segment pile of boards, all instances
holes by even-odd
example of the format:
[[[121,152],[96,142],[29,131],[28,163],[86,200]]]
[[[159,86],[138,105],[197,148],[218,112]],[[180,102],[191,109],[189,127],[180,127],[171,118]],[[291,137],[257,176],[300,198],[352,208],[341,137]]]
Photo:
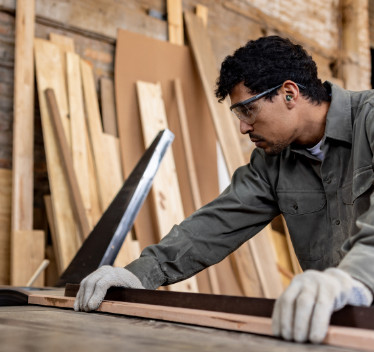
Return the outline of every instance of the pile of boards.
[[[220,145],[229,175],[246,162],[240,146],[237,128],[226,104],[218,104],[214,96],[214,84],[219,71],[203,21],[192,13],[185,13],[185,21],[190,47],[163,42],[119,29],[116,46],[115,87],[112,80],[104,77],[94,77],[92,65],[75,54],[74,43],[71,38],[51,33],[50,40],[34,38],[33,43],[39,103],[51,196],[44,196],[58,273],[62,273],[108,206],[147,147],[160,130],[170,128],[176,137],[173,146],[167,153],[157,174],[151,191],[121,249],[114,265],[124,266],[139,256],[141,249],[160,240],[176,224],[218,195],[217,156],[217,140]],[[222,262],[183,282],[170,286],[169,290],[276,298],[283,291],[282,273],[288,270],[279,270],[279,251],[274,250],[274,239],[278,237],[269,225],[259,234]],[[12,228],[12,244],[12,271],[19,274],[26,265],[33,273],[44,259],[45,235],[40,231]],[[17,242],[27,244],[28,253],[22,256],[13,246]],[[11,280],[13,285],[25,285],[24,278]],[[97,94],[96,81],[100,83],[100,98]],[[36,284],[43,286],[42,274]],[[51,93],[47,101],[46,89]],[[30,257],[34,258],[30,268]],[[171,26],[172,31],[179,26]]]

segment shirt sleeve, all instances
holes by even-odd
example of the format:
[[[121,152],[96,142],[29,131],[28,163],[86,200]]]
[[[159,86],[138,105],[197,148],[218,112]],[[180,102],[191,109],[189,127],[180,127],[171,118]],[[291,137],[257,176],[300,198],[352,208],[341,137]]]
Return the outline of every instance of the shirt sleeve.
[[[162,285],[169,285],[189,278],[205,268],[221,261],[246,241],[260,231],[280,212],[272,190],[266,176],[266,168],[264,156],[256,149],[252,154],[251,163],[237,169],[233,176],[230,186],[217,198],[194,213],[178,225],[174,226],[168,234],[157,244],[145,248],[138,259],[125,267],[138,277],[145,288],[154,289]]]
[[[353,277],[363,283],[374,293],[374,208],[374,193],[373,189],[374,177],[374,171],[373,171],[371,187],[372,192],[370,196],[370,204],[369,209],[356,219],[356,224],[359,230],[355,235],[347,239],[343,246],[343,250],[348,253],[346,255],[338,266],[341,269],[347,272]],[[366,139],[368,143],[367,152],[371,154],[373,170],[374,168],[374,113],[371,107],[370,112],[367,112],[365,135],[360,138],[360,143],[365,143]]]

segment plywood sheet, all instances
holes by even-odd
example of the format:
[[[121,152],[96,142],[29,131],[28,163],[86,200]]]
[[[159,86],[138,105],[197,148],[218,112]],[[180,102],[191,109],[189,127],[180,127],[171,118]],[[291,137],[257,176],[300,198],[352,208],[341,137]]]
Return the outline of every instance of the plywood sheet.
[[[179,46],[149,38],[139,34],[119,30],[117,42],[115,76],[115,87],[117,107],[117,117],[122,155],[122,163],[126,177],[128,176],[145,150],[142,138],[140,119],[136,96],[135,81],[140,80],[154,83],[158,81],[161,83],[169,127],[176,136],[173,146],[173,151],[178,157],[176,161],[177,173],[180,165],[185,167],[186,163],[179,159],[179,155],[183,155],[182,139],[179,131],[173,128],[173,124],[178,118],[178,114],[172,82],[176,78],[180,78],[185,94],[185,100],[193,152],[196,163],[197,174],[203,205],[218,195],[218,185],[216,151],[216,138],[200,81],[192,60],[191,53],[187,47]],[[157,238],[153,230],[154,226],[150,209],[150,203],[148,200],[143,206],[135,223],[135,227],[142,248],[155,242]],[[182,199],[189,199],[189,203],[192,204],[191,195],[185,194],[182,186]],[[184,182],[179,178],[180,184],[188,183],[186,178]],[[177,148],[181,150],[178,154]],[[190,214],[186,211],[186,216]]]

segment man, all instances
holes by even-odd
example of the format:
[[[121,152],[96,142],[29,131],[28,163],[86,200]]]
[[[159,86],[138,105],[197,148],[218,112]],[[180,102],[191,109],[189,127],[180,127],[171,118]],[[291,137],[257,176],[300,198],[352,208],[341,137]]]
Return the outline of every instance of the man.
[[[216,199],[173,228],[159,244],[146,248],[139,258],[124,268],[102,267],[83,280],[75,304],[75,309],[88,311],[98,307],[110,285],[152,289],[188,278],[205,268],[220,261],[257,233],[281,212],[285,216],[298,259],[305,272],[295,277],[276,303],[273,315],[273,333],[288,340],[321,342],[326,334],[331,313],[347,304],[368,306],[373,302],[374,280],[374,206],[369,200],[373,191],[374,105],[374,91],[349,92],[328,82],[323,83],[318,79],[316,64],[303,48],[277,36],[270,36],[251,41],[223,61],[215,95],[221,101],[229,96],[231,100],[231,110],[240,120],[240,132],[247,135],[256,145],[249,164],[237,169],[228,188]]]

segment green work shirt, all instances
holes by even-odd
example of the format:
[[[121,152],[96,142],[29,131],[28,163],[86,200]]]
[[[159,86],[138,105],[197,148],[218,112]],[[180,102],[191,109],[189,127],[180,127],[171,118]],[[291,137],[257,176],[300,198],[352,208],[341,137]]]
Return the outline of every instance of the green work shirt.
[[[261,230],[278,214],[284,215],[301,268],[321,270],[336,265],[364,283],[374,292],[374,200],[373,189],[374,109],[374,91],[350,92],[326,81],[326,86],[331,88],[331,102],[327,117],[322,149],[325,156],[323,163],[306,150],[290,146],[277,156],[266,155],[262,149],[257,148],[253,151],[250,163],[237,169],[228,188],[217,198],[171,229],[170,233],[157,244],[145,248],[140,257],[126,267],[138,277],[145,288],[152,289],[177,282],[192,276],[203,269],[220,261]]]

